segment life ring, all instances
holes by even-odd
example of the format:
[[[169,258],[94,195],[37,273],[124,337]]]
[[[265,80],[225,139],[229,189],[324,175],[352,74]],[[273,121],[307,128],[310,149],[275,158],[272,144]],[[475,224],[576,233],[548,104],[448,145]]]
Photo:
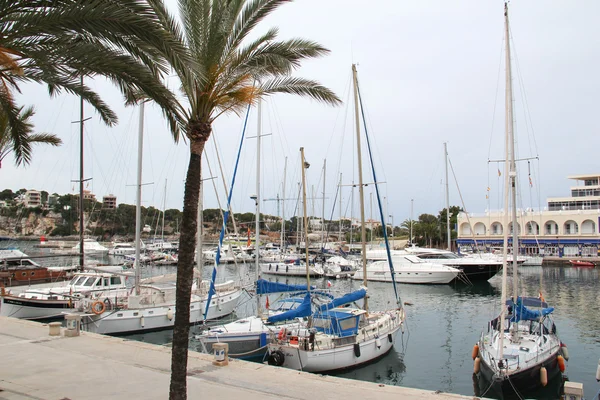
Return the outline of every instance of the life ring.
[[[102,314],[106,310],[106,306],[104,302],[98,300],[91,304],[91,312],[94,314],[98,315]]]

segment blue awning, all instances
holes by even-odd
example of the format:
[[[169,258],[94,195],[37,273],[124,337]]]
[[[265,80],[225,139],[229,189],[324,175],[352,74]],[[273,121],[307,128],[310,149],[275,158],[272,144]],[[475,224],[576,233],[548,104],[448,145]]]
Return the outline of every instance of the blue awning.
[[[319,307],[319,311],[324,311],[329,310],[338,306],[351,303],[365,297],[367,293],[365,289],[361,289],[356,291],[352,292],[338,298],[333,299],[331,302],[324,304]]]
[[[306,317],[310,316],[312,313],[310,293],[307,293],[304,298],[303,302],[299,306],[294,309],[276,315],[270,316],[267,320],[268,323],[272,323],[290,320],[297,318]]]
[[[257,294],[265,294],[282,292],[303,291],[307,291],[307,285],[292,285],[275,282],[271,282],[260,278],[257,282]]]

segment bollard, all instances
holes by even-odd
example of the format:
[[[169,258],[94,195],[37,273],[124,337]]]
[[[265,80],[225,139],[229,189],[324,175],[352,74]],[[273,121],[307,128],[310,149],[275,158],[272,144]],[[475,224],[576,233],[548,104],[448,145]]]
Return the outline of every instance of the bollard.
[[[61,331],[60,333],[61,323],[59,322],[53,322],[49,323],[49,335],[52,336],[60,336]]]
[[[80,328],[81,316],[77,314],[65,314],[66,325],[66,329],[64,335],[67,337],[74,337],[80,335]]]
[[[228,344],[226,343],[216,343],[214,344],[213,345],[214,357],[213,364],[219,366],[224,366],[228,365]]]
[[[584,392],[582,383],[568,381],[564,383],[564,398],[568,400],[583,400]]]

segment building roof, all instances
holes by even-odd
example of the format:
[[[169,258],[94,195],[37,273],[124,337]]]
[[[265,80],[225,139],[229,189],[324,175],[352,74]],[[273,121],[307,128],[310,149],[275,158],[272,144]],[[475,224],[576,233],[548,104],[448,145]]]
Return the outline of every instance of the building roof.
[[[600,173],[596,173],[598,174],[590,174],[576,175],[572,175],[567,177],[568,179],[579,180],[584,180],[594,178],[600,178]]]

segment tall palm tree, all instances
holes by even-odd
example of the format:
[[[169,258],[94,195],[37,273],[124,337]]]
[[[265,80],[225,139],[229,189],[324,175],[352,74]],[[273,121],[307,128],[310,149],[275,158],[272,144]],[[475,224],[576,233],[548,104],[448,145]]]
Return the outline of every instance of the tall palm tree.
[[[30,120],[34,113],[33,107],[26,108],[20,107],[17,116],[19,122],[26,130],[18,133],[22,135],[17,141],[13,141],[13,132],[12,132],[5,114],[0,114],[0,167],[1,169],[3,159],[11,152],[15,152],[15,163],[17,166],[30,163],[31,155],[32,150],[31,145],[36,143],[49,144],[54,146],[58,146],[62,143],[61,139],[51,134],[40,133],[38,134],[33,134],[34,128]],[[13,147],[16,142],[20,146],[16,151]]]
[[[21,151],[28,147],[20,141],[27,136],[27,126],[19,116],[21,107],[15,103],[14,93],[19,92],[21,83],[32,82],[46,84],[51,96],[64,91],[82,97],[96,109],[106,124],[113,125],[117,122],[117,116],[99,96],[87,86],[80,83],[80,76],[104,76],[119,88],[129,104],[138,101],[142,93],[156,102],[162,107],[174,135],[178,135],[177,104],[172,93],[164,87],[159,78],[168,71],[169,66],[163,55],[168,56],[171,64],[176,65],[184,61],[179,57],[185,53],[164,29],[155,11],[164,12],[161,0],[0,0],[0,114],[4,115],[8,124],[14,151],[17,159],[26,159]]]
[[[192,60],[189,64],[173,65],[173,69],[180,79],[182,92],[188,104],[183,113],[187,122],[182,128],[190,145],[190,157],[185,185],[177,280],[176,312],[172,350],[172,371],[170,389],[170,399],[187,399],[186,379],[191,289],[193,277],[193,262],[197,228],[197,216],[201,171],[201,157],[206,142],[210,136],[214,120],[221,115],[228,113],[240,113],[250,104],[256,103],[259,99],[277,93],[287,93],[305,96],[333,105],[339,104],[340,100],[332,91],[314,81],[290,76],[304,59],[326,55],[329,51],[315,42],[302,39],[277,40],[278,30],[274,27],[255,39],[246,41],[247,37],[263,19],[289,0],[179,0],[180,25],[169,14],[157,12],[176,40],[186,47]]]

